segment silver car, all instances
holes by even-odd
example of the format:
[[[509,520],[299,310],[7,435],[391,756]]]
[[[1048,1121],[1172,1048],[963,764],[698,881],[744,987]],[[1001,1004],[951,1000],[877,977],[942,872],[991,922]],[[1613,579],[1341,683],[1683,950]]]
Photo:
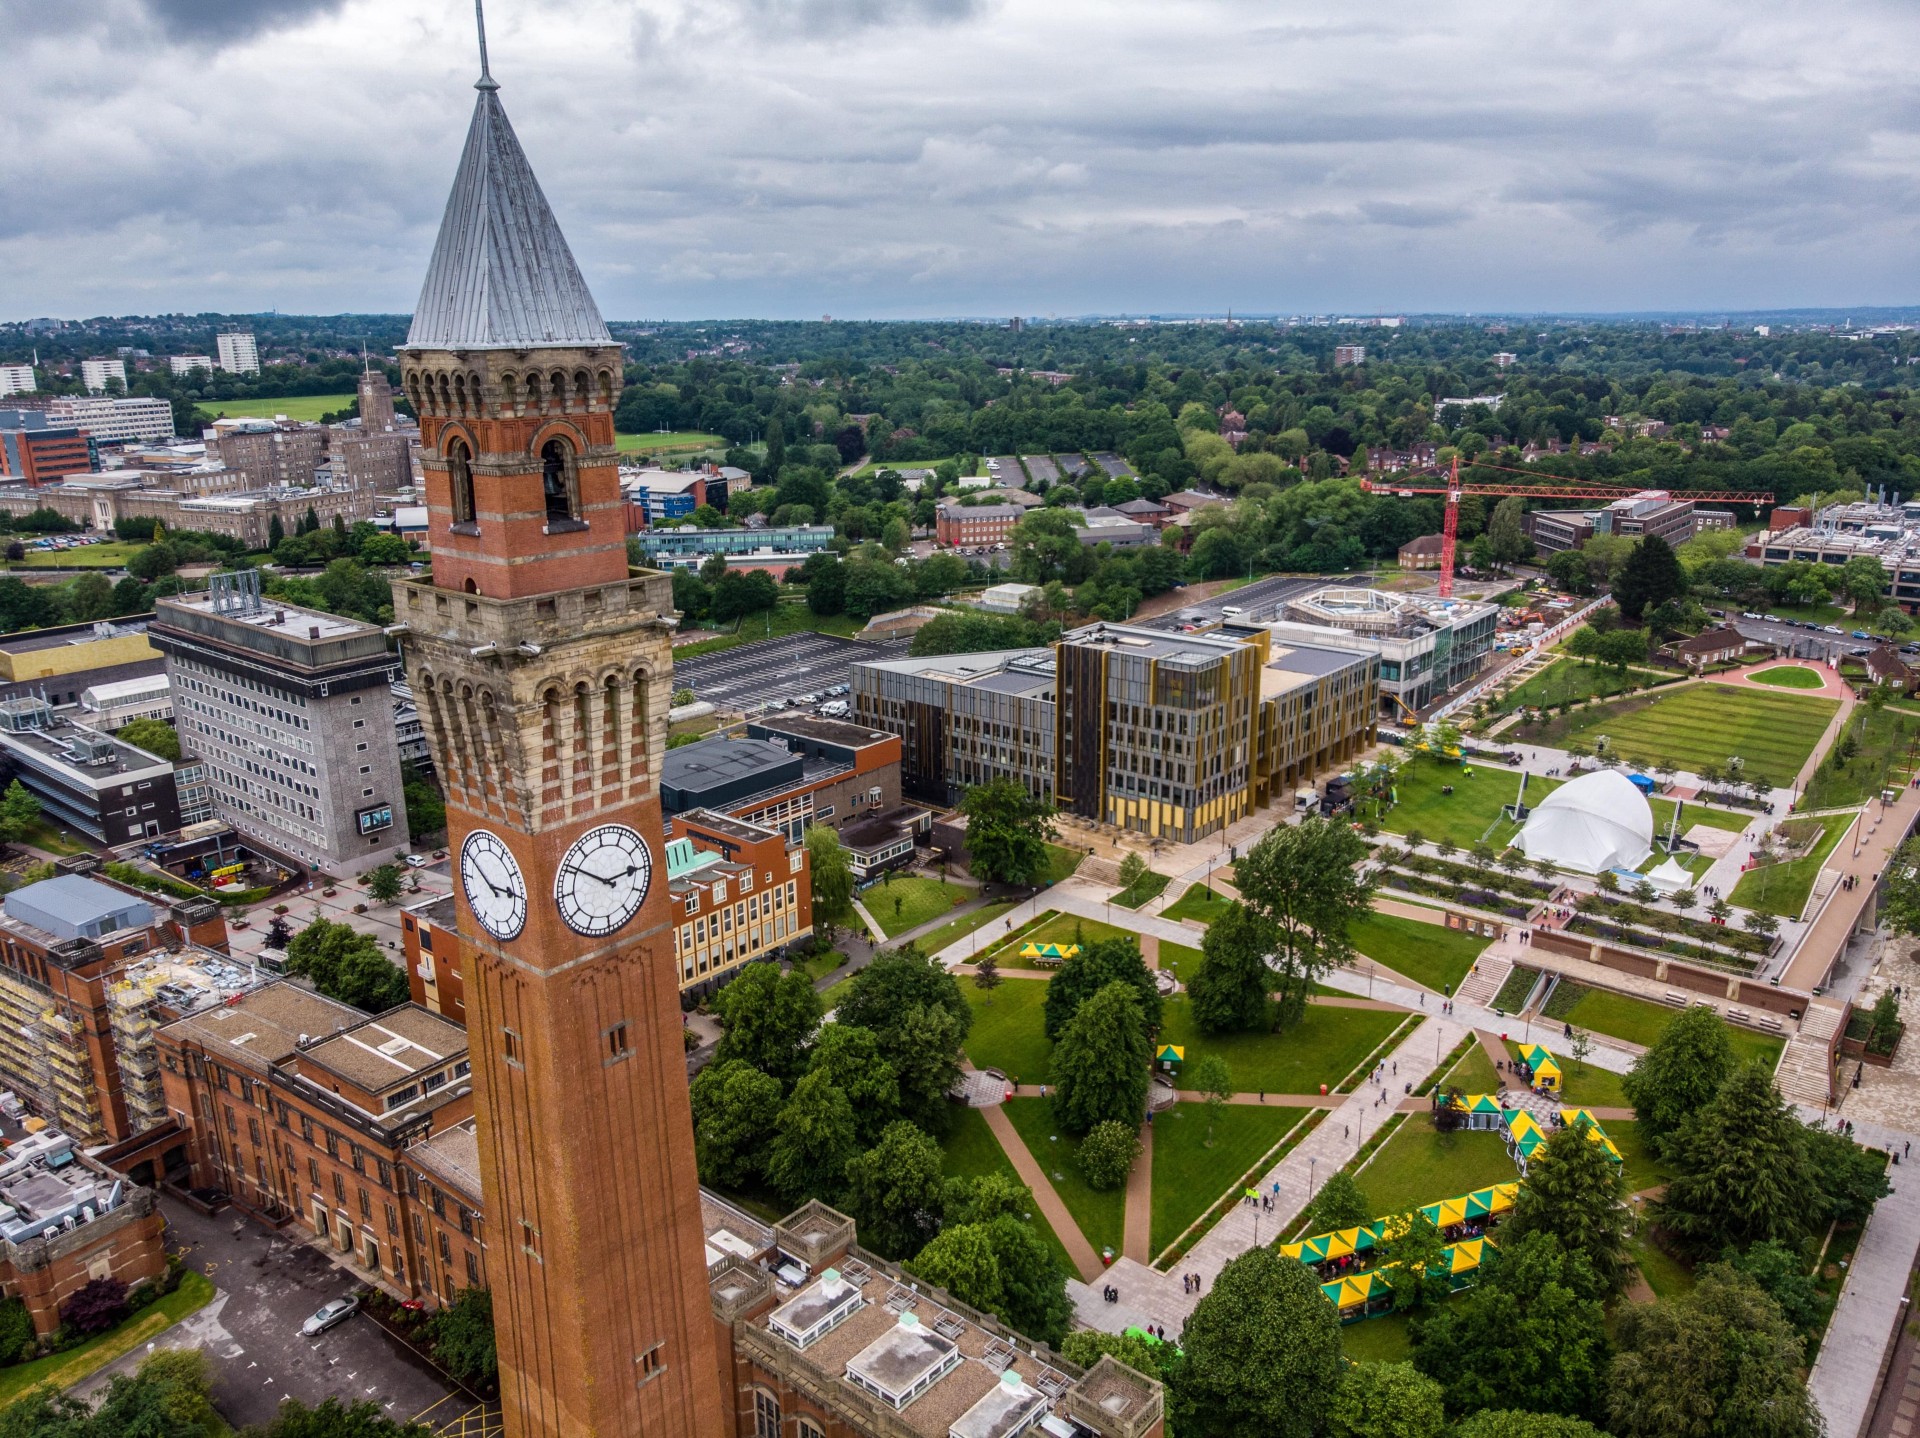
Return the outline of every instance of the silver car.
[[[352,1295],[331,1300],[324,1304],[302,1324],[302,1335],[309,1337],[316,1336],[344,1321],[358,1310],[360,1300]]]

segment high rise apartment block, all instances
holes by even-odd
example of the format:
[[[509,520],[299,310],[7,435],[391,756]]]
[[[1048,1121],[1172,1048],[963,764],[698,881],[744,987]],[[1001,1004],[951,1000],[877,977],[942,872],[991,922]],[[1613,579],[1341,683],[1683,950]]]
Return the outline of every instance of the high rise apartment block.
[[[109,444],[162,440],[172,437],[175,427],[172,406],[168,400],[154,397],[127,398],[66,398],[54,400],[47,408],[47,417],[51,423],[73,425],[85,431],[99,444]]]
[[[120,390],[124,392],[127,381],[124,359],[116,358],[90,358],[82,361],[81,366],[82,381],[89,393],[102,394],[108,391],[110,381],[117,381]]]
[[[261,369],[255,335],[244,332],[217,334],[216,341],[219,369],[240,374],[259,374]]]
[[[170,373],[176,376],[186,376],[198,371],[211,373],[215,367],[212,357],[202,354],[169,356],[168,361]]]
[[[0,397],[16,394],[34,393],[38,387],[32,365],[0,365]]]
[[[218,816],[270,850],[334,876],[353,876],[407,851],[407,825],[389,685],[399,665],[379,626],[261,599],[257,574],[216,575],[208,591],[160,599],[148,636],[167,658],[181,743],[205,764]]]

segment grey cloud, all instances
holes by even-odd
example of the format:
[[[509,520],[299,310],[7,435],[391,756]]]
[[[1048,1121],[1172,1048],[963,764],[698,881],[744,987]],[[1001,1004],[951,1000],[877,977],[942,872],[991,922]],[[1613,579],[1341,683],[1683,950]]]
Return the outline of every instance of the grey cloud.
[[[346,0],[139,0],[139,5],[169,38],[194,44],[220,46],[250,39],[254,36],[295,25],[341,9]]]

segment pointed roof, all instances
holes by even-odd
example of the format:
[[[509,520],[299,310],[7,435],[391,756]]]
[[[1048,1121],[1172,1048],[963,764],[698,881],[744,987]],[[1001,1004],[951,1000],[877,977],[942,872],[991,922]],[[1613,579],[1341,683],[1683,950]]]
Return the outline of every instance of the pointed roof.
[[[483,73],[473,119],[405,347],[432,349],[532,348],[546,346],[611,345],[613,341],[500,102],[497,83]]]

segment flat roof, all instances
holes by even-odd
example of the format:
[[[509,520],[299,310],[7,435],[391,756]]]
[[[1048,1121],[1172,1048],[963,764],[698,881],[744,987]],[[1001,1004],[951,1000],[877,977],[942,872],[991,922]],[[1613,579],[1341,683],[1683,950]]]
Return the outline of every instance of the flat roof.
[[[785,746],[769,741],[750,739],[732,740],[712,738],[667,751],[663,768],[662,783],[677,788],[704,788],[758,775],[796,761],[796,757]]]
[[[260,608],[251,612],[214,609],[211,591],[196,591],[169,597],[166,602],[171,606],[205,615],[220,622],[253,629],[282,632],[293,638],[327,640],[360,635],[382,634],[380,627],[357,620],[264,598]]]
[[[1283,648],[1275,647],[1274,657],[1267,667],[1271,669],[1318,677],[1337,673],[1344,669],[1368,663],[1368,655],[1353,651],[1306,645],[1291,645]]]
[[[824,742],[857,748],[884,743],[895,737],[889,733],[852,722],[816,717],[804,713],[783,711],[758,718],[749,726],[773,732],[791,734]]]
[[[0,652],[16,654],[55,648],[71,647],[107,639],[143,635],[152,616],[146,615],[136,619],[94,624],[60,626],[46,629],[24,631],[0,636]]]
[[[1010,1368],[1001,1375],[1001,1379],[949,1428],[950,1438],[1007,1438],[1022,1433],[1051,1407],[1047,1396],[1027,1384]]]
[[[430,1136],[407,1149],[407,1157],[463,1194],[477,1201],[483,1196],[477,1141],[476,1120],[469,1118]]]
[[[422,1072],[436,1069],[468,1052],[468,1042],[465,1027],[410,1004],[378,1016],[309,1046],[301,1056],[371,1092],[379,1092],[407,1082]]]
[[[94,730],[62,722],[57,729],[0,729],[0,743],[12,744],[82,782],[87,788],[98,789],[108,780],[173,771],[171,762]],[[97,761],[72,751],[76,744],[99,755]],[[0,705],[37,701],[3,700]]]
[[[956,1341],[925,1326],[910,1311],[846,1362],[846,1377],[898,1408],[906,1407],[932,1381],[962,1361]]]
[[[243,996],[238,1003],[197,1013],[168,1026],[233,1059],[244,1056],[249,1065],[263,1069],[296,1053],[300,1036],[324,1036],[349,1028],[366,1017],[358,1010],[283,980],[271,983]]]

